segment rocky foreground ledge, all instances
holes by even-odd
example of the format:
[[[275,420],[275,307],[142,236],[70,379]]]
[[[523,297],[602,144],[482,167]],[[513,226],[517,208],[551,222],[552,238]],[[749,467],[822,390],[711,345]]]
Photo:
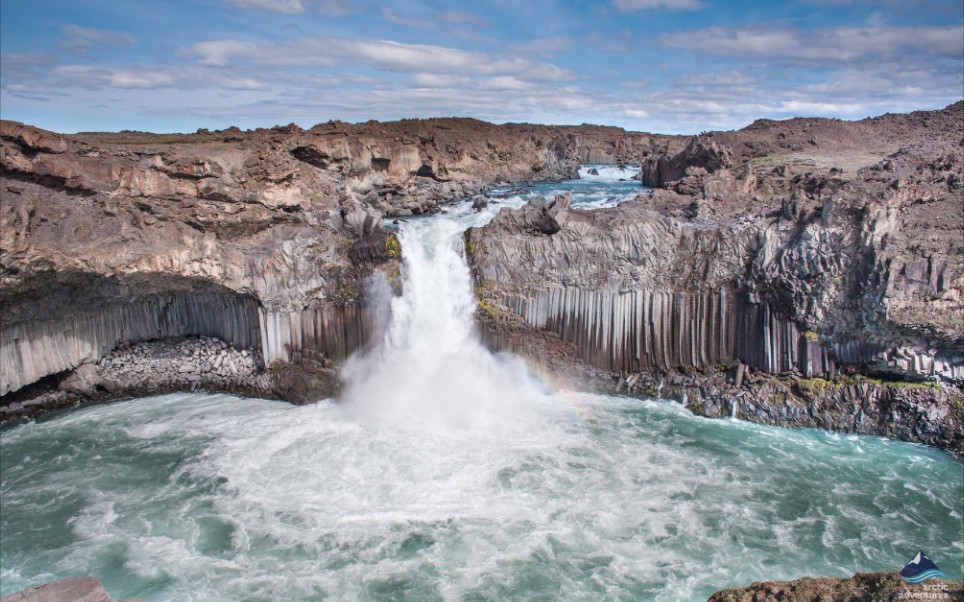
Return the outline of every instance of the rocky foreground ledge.
[[[852,578],[817,578],[807,577],[791,581],[760,582],[744,587],[720,590],[712,595],[707,602],[896,602],[906,600],[927,600],[953,602],[964,600],[964,583],[940,579],[934,579],[918,585],[911,585],[903,581],[897,572],[889,573],[856,573]]]
[[[818,578],[806,577],[791,581],[758,582],[746,587],[723,589],[713,594],[707,602],[896,602],[904,600],[924,600],[958,602],[964,599],[964,583],[940,579],[934,579],[918,585],[909,585],[896,573],[856,573],[852,578]],[[0,598],[0,602],[111,602],[111,597],[98,579],[85,577],[59,580],[31,588]],[[143,602],[134,598],[125,598],[122,602]]]
[[[111,596],[98,579],[89,577],[79,577],[59,580],[25,589],[16,593],[0,597],[0,602],[111,602]],[[132,598],[125,598],[119,602],[144,602],[143,600]]]

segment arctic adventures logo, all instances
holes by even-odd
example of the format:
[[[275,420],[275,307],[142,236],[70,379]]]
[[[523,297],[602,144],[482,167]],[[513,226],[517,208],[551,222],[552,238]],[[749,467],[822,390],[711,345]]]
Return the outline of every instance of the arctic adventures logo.
[[[920,549],[916,556],[911,561],[906,564],[900,572],[901,577],[908,583],[913,584],[919,584],[931,579],[945,576],[938,566]]]

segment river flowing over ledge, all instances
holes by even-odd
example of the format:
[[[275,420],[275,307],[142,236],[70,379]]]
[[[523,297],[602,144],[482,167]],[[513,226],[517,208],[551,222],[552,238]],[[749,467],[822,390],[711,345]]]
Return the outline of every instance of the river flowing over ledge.
[[[402,249],[383,219],[436,212],[448,202],[468,198],[498,216],[465,235],[485,339],[491,347],[513,349],[554,377],[575,379],[582,388],[673,398],[706,415],[882,435],[937,445],[960,453],[964,440],[962,394],[960,224],[962,102],[946,109],[848,122],[814,119],[756,122],[744,130],[674,138],[598,127],[495,126],[471,120],[430,120],[219,132],[182,136],[140,133],[59,135],[9,121],[2,124],[3,190],[0,291],[4,314],[0,337],[0,409],[8,420],[79,400],[201,387],[302,402],[337,394],[342,362],[379,332],[385,301],[399,290]],[[640,164],[637,181],[655,190],[629,203],[558,201],[548,182],[577,176],[580,163]],[[166,378],[131,387],[103,369],[135,345],[176,345],[179,340],[195,340],[187,366],[166,364]],[[512,189],[512,182],[536,183],[547,199]],[[143,360],[166,355],[137,346]]]

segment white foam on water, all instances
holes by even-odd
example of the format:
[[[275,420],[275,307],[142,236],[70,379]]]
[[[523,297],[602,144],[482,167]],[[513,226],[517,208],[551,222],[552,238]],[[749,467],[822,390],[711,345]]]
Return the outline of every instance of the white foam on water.
[[[615,165],[582,165],[578,172],[581,179],[600,182],[617,182],[623,180],[632,180],[640,171],[640,167],[628,165],[623,166]],[[594,170],[598,173],[595,174],[589,173]]]
[[[363,411],[330,402],[301,407],[261,401],[185,394],[93,408],[75,426],[112,445],[103,464],[84,464],[83,444],[70,454],[72,480],[55,478],[14,500],[4,488],[5,522],[20,514],[17,506],[26,502],[50,512],[49,501],[80,481],[86,501],[67,528],[73,541],[37,556],[5,559],[4,587],[23,584],[52,566],[57,575],[121,564],[120,575],[105,575],[116,597],[150,591],[150,600],[317,599],[353,599],[393,595],[415,599],[525,599],[547,591],[568,599],[621,597],[661,600],[697,599],[722,586],[769,578],[882,569],[903,562],[904,546],[923,538],[942,555],[960,554],[958,525],[943,506],[919,507],[912,519],[876,508],[874,482],[894,483],[883,497],[899,494],[901,480],[885,481],[873,475],[901,475],[900,468],[875,465],[835,447],[814,454],[804,445],[813,435],[806,432],[786,432],[783,449],[794,453],[788,460],[768,453],[769,442],[736,423],[695,418],[672,404],[579,394],[553,395],[556,404],[579,408],[582,421],[548,403],[524,414],[526,428],[489,432],[461,421],[487,410],[469,411],[454,422],[422,422],[420,413],[385,422],[370,405]],[[903,504],[915,507],[934,497],[950,504],[962,486],[948,483],[953,467],[939,465],[921,493],[905,490]],[[143,419],[167,428],[154,440],[122,434]],[[131,461],[131,471],[159,471],[167,477],[144,480],[117,472],[118,463]],[[920,452],[909,446],[891,456],[871,439],[878,460]],[[169,438],[177,431],[185,442],[179,456],[169,456]],[[7,468],[3,485],[10,488],[29,476]],[[58,431],[56,421],[42,424],[34,443]],[[28,443],[15,431],[5,435],[5,448]],[[831,481],[837,473],[854,486],[839,488]]]

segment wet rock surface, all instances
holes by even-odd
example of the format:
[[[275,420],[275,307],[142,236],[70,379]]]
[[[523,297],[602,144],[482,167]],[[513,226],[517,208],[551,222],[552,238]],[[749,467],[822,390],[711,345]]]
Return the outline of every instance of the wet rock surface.
[[[902,600],[941,600],[954,601],[964,599],[964,586],[959,582],[940,579],[930,580],[922,584],[910,585],[903,581],[897,572],[889,573],[856,573],[851,578],[807,577],[791,581],[758,582],[745,587],[720,590],[709,597],[709,602],[814,602],[831,600],[842,602],[888,602]]]
[[[80,577],[59,580],[36,586],[0,598],[0,602],[111,602],[111,597],[99,579],[88,577]],[[138,599],[126,598],[119,602],[143,602]]]

